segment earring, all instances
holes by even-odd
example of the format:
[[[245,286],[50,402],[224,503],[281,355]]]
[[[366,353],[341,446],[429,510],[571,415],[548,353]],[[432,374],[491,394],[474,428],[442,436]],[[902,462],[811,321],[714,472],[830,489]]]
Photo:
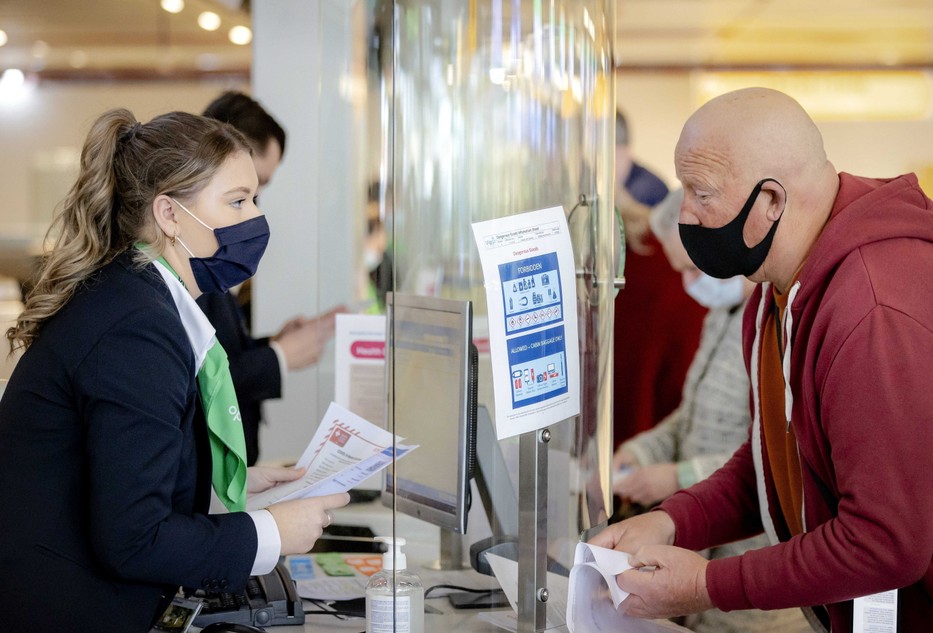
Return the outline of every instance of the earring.
[[[174,234],[171,239],[171,243],[172,247],[175,247],[176,245],[176,240],[177,234]]]

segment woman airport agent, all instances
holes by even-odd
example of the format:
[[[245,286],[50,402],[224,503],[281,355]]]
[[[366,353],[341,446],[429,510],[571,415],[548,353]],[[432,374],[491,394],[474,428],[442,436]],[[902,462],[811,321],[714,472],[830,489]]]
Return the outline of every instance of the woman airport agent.
[[[44,261],[36,285],[15,325],[6,333],[12,349],[25,348],[0,402],[0,589],[9,606],[1,619],[5,631],[147,632],[180,587],[241,591],[250,575],[270,572],[280,555],[308,551],[332,518],[331,510],[348,502],[346,493],[280,503],[256,512],[243,512],[246,494],[301,475],[296,469],[246,468],[242,429],[224,352],[194,301],[202,292],[221,292],[253,275],[268,241],[268,226],[255,204],[258,182],[247,141],[228,124],[176,111],[141,125],[129,111],[117,108],[96,120],[83,147],[79,174],[53,226],[58,239]],[[230,512],[208,515],[211,485]]]

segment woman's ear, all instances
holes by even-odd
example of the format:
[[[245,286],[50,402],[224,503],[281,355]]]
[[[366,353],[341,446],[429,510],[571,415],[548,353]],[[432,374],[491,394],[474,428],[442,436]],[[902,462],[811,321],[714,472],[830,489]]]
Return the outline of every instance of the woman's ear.
[[[174,210],[172,199],[168,196],[163,194],[156,197],[152,205],[152,212],[157,226],[167,239],[171,241],[178,235],[178,226]]]

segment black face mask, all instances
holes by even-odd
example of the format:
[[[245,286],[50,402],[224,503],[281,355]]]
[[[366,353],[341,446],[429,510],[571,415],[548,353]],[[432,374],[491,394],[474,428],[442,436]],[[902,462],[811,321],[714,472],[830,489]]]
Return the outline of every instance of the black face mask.
[[[774,236],[781,218],[775,221],[768,233],[761,242],[752,247],[746,246],[743,235],[744,227],[751,210],[765,182],[775,182],[784,189],[780,182],[772,178],[765,178],[757,183],[738,215],[730,222],[720,228],[710,228],[699,225],[679,224],[679,232],[682,243],[688,255],[699,270],[715,278],[726,279],[736,276],[749,276],[759,269],[768,255]]]

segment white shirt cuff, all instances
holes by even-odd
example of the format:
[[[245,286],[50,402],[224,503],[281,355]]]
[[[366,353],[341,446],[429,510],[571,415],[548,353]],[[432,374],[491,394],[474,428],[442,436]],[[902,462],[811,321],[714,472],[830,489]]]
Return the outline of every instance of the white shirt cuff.
[[[277,563],[281,553],[281,538],[276,523],[270,512],[266,510],[259,510],[246,513],[252,518],[256,529],[258,545],[255,559],[250,575],[261,575],[271,572]]]
[[[287,361],[284,353],[277,342],[269,340],[269,346],[275,353],[277,357],[281,379],[280,380],[282,394],[284,395],[284,391],[285,377],[288,371]]]

